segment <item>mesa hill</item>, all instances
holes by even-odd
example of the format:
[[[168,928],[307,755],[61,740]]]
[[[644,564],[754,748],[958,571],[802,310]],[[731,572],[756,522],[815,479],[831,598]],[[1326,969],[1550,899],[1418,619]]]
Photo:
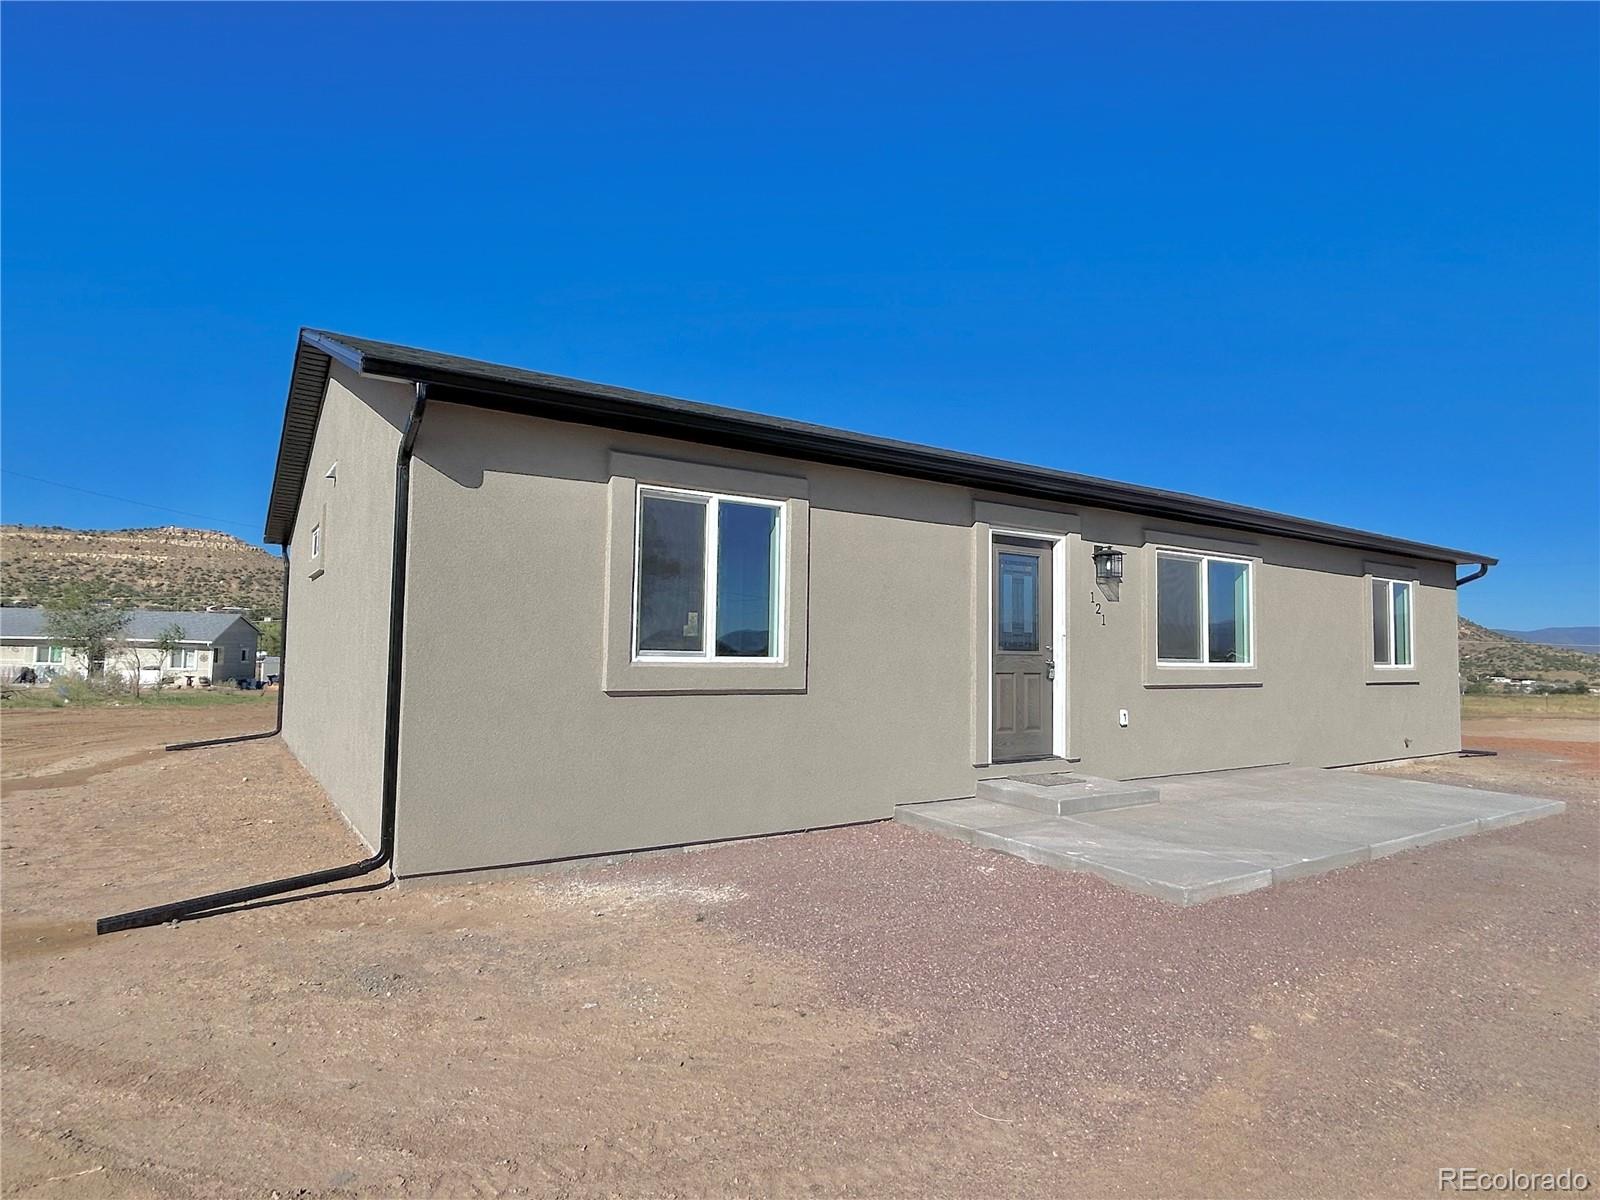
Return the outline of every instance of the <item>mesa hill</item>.
[[[173,526],[112,530],[75,530],[58,527],[4,525],[0,527],[0,597],[6,605],[42,603],[71,583],[86,585],[108,599],[132,607],[197,610],[213,606],[246,608],[254,617],[279,617],[283,571],[281,560],[265,550],[222,532]]]
[[[1499,677],[1570,683],[1580,681],[1600,685],[1600,656],[1572,649],[1527,642],[1479,625],[1464,618],[1459,618],[1459,650],[1461,676],[1469,683]]]

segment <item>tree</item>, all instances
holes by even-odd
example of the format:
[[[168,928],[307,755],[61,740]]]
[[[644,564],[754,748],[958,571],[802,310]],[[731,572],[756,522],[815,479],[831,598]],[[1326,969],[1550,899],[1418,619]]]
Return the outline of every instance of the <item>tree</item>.
[[[185,637],[185,631],[179,624],[172,623],[162,630],[155,640],[154,647],[159,656],[156,663],[158,667],[165,663],[170,665],[174,660],[175,654]],[[164,674],[158,674],[157,687],[160,687],[165,678]]]
[[[110,653],[112,658],[124,667],[130,692],[136,698],[140,696],[142,691],[142,670],[146,664],[145,656],[153,652],[146,648],[137,646],[126,640],[116,644]]]
[[[51,640],[85,656],[90,674],[100,674],[114,643],[131,618],[130,611],[116,604],[100,601],[91,590],[80,585],[68,585],[44,604],[44,632]]]
[[[260,632],[258,647],[260,651],[270,656],[281,655],[283,631],[283,624],[280,618],[263,617],[257,622]]]
[[[161,631],[151,646],[141,647],[125,639],[117,643],[113,652],[115,658],[129,669],[129,685],[134,698],[140,696],[142,691],[142,670],[148,666],[159,668],[172,662],[174,651],[180,648],[186,634],[180,625],[173,623]],[[156,685],[159,689],[164,679],[164,675],[158,671]]]

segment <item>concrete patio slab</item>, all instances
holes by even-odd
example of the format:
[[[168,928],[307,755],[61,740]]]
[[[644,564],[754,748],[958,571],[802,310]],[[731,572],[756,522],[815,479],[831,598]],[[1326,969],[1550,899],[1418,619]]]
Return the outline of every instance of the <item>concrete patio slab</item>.
[[[1073,817],[1043,817],[1022,825],[1008,825],[976,833],[972,844],[1059,869],[1088,872],[1124,888],[1185,905],[1268,886],[1273,882],[1271,868],[1206,849],[1091,825]]]
[[[896,811],[896,820],[917,828],[973,843],[982,832],[1007,826],[1034,823],[1040,819],[1039,814],[1003,803],[969,798],[925,804],[902,806]]]
[[[1561,802],[1343,770],[1273,767],[1144,781],[1160,790],[1159,803],[1052,816],[988,799],[968,799],[899,807],[896,819],[923,829],[1054,868],[1091,873],[1121,887],[1184,905],[1236,894],[1565,811]]]

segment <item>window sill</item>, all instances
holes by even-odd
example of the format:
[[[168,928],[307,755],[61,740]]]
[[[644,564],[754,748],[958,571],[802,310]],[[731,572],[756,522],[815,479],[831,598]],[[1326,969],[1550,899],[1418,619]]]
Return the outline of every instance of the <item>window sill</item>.
[[[1260,688],[1263,684],[1259,667],[1253,666],[1243,667],[1217,666],[1177,667],[1157,666],[1147,668],[1143,684],[1146,689],[1203,688]]]
[[[1421,679],[1415,668],[1391,668],[1369,667],[1365,681],[1368,686],[1379,685],[1416,685],[1421,683]]]

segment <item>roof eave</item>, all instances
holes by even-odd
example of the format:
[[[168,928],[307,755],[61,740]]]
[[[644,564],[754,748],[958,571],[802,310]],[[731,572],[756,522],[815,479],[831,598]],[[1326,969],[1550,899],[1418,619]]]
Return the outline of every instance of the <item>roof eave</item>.
[[[475,372],[423,365],[352,346],[326,331],[302,330],[296,358],[296,375],[301,374],[301,356],[309,351],[323,362],[322,388],[326,385],[326,361],[334,360],[359,373],[428,384],[442,390],[435,399],[573,422],[609,427],[987,490],[1002,494],[1112,509],[1163,519],[1239,530],[1436,562],[1497,565],[1497,558],[1190,495],[863,435],[554,376],[537,376],[538,383],[486,378]],[[292,535],[294,514],[269,512],[268,540],[283,543]],[[282,445],[273,494],[276,504],[285,461]],[[305,468],[302,463],[292,502],[297,506]]]

